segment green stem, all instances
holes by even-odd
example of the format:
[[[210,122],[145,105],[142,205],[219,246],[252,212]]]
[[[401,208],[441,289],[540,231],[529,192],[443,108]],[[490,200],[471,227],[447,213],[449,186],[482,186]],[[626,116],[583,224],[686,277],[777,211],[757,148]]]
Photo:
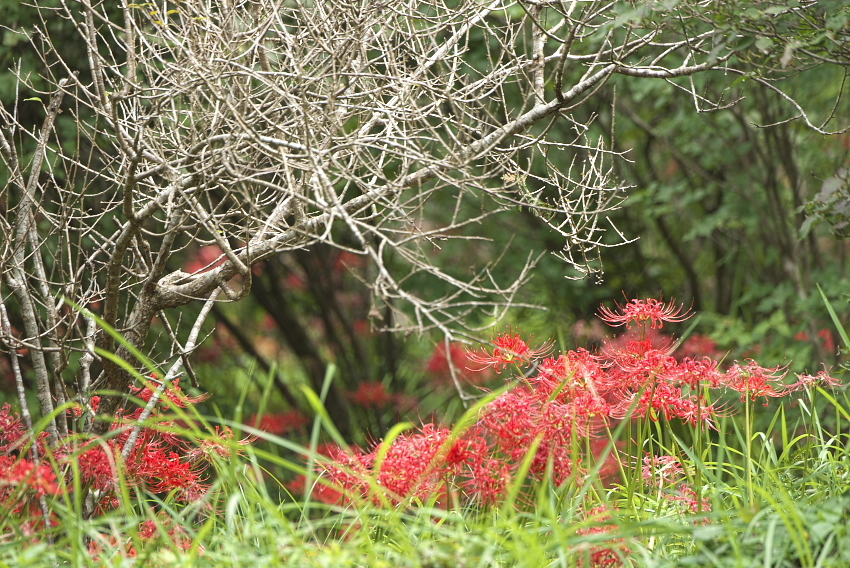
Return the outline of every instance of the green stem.
[[[752,420],[752,415],[750,408],[751,400],[749,395],[749,391],[747,388],[745,399],[745,434],[746,438],[745,443],[745,467],[747,494],[749,504],[751,508],[755,506],[752,478],[752,467],[751,463],[752,457],[752,431],[753,427]]]

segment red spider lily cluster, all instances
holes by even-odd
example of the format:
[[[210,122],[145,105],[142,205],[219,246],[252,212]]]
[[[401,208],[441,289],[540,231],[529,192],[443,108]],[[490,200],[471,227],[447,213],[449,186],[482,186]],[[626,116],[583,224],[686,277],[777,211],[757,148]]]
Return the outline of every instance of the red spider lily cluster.
[[[450,343],[448,350],[443,342],[437,344],[427,364],[426,370],[433,378],[435,383],[439,385],[450,385],[454,386],[455,380],[460,384],[481,385],[487,382],[493,375],[492,370],[488,367],[481,369],[474,368],[473,361],[468,350],[464,349],[460,344]]]
[[[680,461],[676,456],[666,455],[654,455],[648,454],[643,458],[642,475],[644,483],[655,490],[664,500],[678,505],[682,511],[692,513],[709,512],[711,508],[710,502],[698,495],[696,490],[685,481],[687,473]]]
[[[416,406],[418,402],[417,398],[401,392],[389,392],[384,384],[379,381],[365,381],[359,383],[356,389],[346,392],[347,399],[355,406],[365,410],[373,409],[380,410],[391,408],[399,412],[407,412]]]
[[[348,393],[349,400],[356,405],[362,408],[370,408],[381,409],[391,404],[394,400],[394,395],[387,391],[386,387],[381,381],[365,381],[358,384],[356,389]]]
[[[671,341],[657,333],[664,323],[683,321],[688,315],[681,306],[650,299],[630,301],[617,309],[601,308],[601,319],[614,326],[636,326],[640,332],[629,332],[624,339],[608,341],[596,354],[582,348],[552,355],[550,344],[533,347],[514,330],[496,337],[489,348],[470,353],[469,361],[499,371],[515,366],[519,373],[532,362],[537,364],[534,374],[508,378],[517,384],[482,408],[474,424],[455,436],[450,429],[427,423],[415,432],[399,436],[387,447],[382,443],[368,449],[334,447],[328,450],[329,459],[321,464],[320,478],[333,490],[315,496],[335,501],[365,499],[384,504],[408,504],[416,500],[444,502],[449,499],[486,504],[500,502],[522,465],[527,466],[526,484],[546,477],[559,485],[571,480],[579,484],[598,458],[591,447],[598,446],[605,428],[620,420],[677,421],[694,428],[716,429],[716,417],[737,399],[748,401],[782,396],[813,385],[836,386],[839,382],[822,372],[816,376],[800,375],[797,382],[787,384],[785,367],[762,367],[752,360],[737,362],[725,369],[710,356],[674,357]],[[649,457],[644,464],[653,487],[663,490],[664,498],[683,505],[683,511],[708,511],[708,504],[682,480],[681,467],[669,459]],[[640,458],[625,455],[617,445],[607,458],[632,468]]]
[[[155,520],[149,519],[139,524],[137,531],[138,539],[142,545],[149,543],[156,543],[163,538],[168,538],[178,550],[187,551],[192,547],[193,540],[183,527],[174,523],[166,514],[160,513]],[[137,558],[138,552],[133,540],[120,533],[112,533],[93,538],[89,544],[88,551],[94,561],[99,561],[103,557],[109,558],[117,553],[126,558]],[[203,546],[199,550],[203,553]]]
[[[34,437],[29,434],[20,417],[6,403],[0,411],[0,508],[31,518],[32,527],[42,527],[46,517],[42,498],[67,496],[78,486],[95,499],[93,514],[101,514],[119,506],[121,497],[119,483],[122,479],[133,490],[149,494],[171,495],[179,502],[189,503],[201,499],[209,489],[207,470],[215,458],[232,458],[234,446],[248,443],[252,440],[233,441],[233,433],[228,427],[218,428],[201,439],[191,442],[170,431],[177,424],[163,418],[156,410],[152,416],[158,428],[140,427],[138,436],[127,453],[123,451],[144,409],[140,406],[122,411],[117,417],[107,437],[83,439],[72,432],[54,447],[48,447],[46,433]],[[185,396],[176,379],[163,394],[158,406],[165,408],[185,408],[206,398]],[[154,393],[150,386],[132,388],[132,395],[144,402],[150,401]],[[79,417],[84,412],[76,407],[68,414]],[[91,402],[92,410],[96,410],[100,399],[94,396]]]
[[[469,360],[486,368],[491,367],[497,372],[512,366],[520,367],[524,366],[548,353],[551,349],[551,343],[546,343],[538,347],[533,348],[523,339],[519,333],[510,332],[500,335],[492,340],[493,350],[487,349],[482,352],[472,351],[468,353]]]
[[[268,433],[281,436],[295,432],[303,431],[304,427],[310,423],[310,419],[300,411],[296,410],[292,410],[284,412],[264,414],[260,416],[256,414],[252,415],[247,419],[246,424]]]
[[[821,343],[824,352],[829,353],[833,353],[836,351],[835,338],[830,330],[823,328],[818,331],[817,336]],[[795,336],[795,340],[807,342],[812,340],[811,339],[806,331],[800,331]]]
[[[597,544],[588,546],[577,565],[583,567],[588,565],[592,568],[610,568],[622,565],[621,558],[628,553],[628,548],[623,538],[613,538],[608,540],[602,545]],[[616,525],[612,521],[612,512],[602,505],[593,508],[584,515],[587,521],[593,521],[593,525],[579,528],[576,532],[580,535],[593,535],[608,534],[616,531]],[[581,555],[582,550],[576,550]]]

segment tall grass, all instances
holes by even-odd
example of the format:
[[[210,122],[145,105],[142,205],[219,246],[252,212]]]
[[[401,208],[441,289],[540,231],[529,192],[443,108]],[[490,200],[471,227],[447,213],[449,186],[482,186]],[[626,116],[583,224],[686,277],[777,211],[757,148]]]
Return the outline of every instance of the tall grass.
[[[655,423],[644,441],[682,459],[690,485],[699,486],[712,511],[690,515],[656,488],[638,483],[634,464],[622,464],[628,480],[614,486],[590,473],[559,487],[545,481],[532,486],[517,478],[513,484],[524,489],[507,506],[440,508],[430,504],[390,507],[362,502],[345,506],[332,506],[288,493],[285,482],[267,474],[270,469],[305,473],[308,460],[322,460],[313,449],[245,427],[247,432],[264,438],[255,448],[239,447],[246,454],[237,459],[217,460],[211,500],[180,506],[171,499],[147,495],[127,496],[121,507],[101,517],[85,519],[74,500],[52,502],[59,523],[53,530],[54,544],[21,532],[18,519],[7,511],[0,519],[0,563],[11,566],[386,566],[391,567],[520,566],[590,566],[598,551],[610,548],[609,560],[627,566],[760,566],[845,567],[850,565],[850,456],[847,440],[850,424],[847,395],[816,388],[795,402],[793,412],[784,403],[774,410],[768,431],[753,431],[747,413],[720,419],[716,433],[688,442],[662,423]],[[165,531],[153,538],[141,538],[138,525],[149,520],[178,528],[190,544],[178,547]],[[103,552],[93,559],[90,543],[99,543]],[[628,428],[610,432],[622,442]],[[597,516],[585,514],[598,506],[608,512]],[[607,451],[614,453],[618,439],[612,438]],[[174,433],[197,436],[197,428]],[[202,418],[215,424],[221,418]],[[127,554],[131,544],[136,556]]]

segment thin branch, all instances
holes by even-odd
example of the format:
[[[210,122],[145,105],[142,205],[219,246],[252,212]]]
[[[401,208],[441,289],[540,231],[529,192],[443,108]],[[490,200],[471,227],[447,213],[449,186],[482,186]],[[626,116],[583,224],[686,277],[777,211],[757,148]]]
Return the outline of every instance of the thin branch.
[[[195,350],[201,327],[212,309],[220,292],[219,290],[215,290],[210,295],[200,312],[192,328],[188,339],[180,351],[180,355],[165,375],[147,403],[126,441],[121,455],[124,462],[128,459],[134,447],[142,428],[151,415],[163,394],[180,374],[184,364],[184,357],[190,354]]]

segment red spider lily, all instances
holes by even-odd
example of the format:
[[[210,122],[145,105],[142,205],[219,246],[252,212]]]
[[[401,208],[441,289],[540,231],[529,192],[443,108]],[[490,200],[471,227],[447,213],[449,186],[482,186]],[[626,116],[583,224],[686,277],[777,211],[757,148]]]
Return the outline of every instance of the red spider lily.
[[[349,399],[356,405],[366,409],[371,408],[380,409],[390,404],[393,400],[393,396],[387,392],[385,385],[381,382],[375,381],[373,382],[361,382],[356,389],[348,394]]]
[[[310,419],[298,410],[292,410],[273,414],[264,414],[261,418],[255,414],[248,418],[246,423],[258,429],[275,435],[282,436],[294,431],[302,430],[306,425],[310,423]]]
[[[493,504],[499,501],[505,494],[507,486],[511,479],[511,469],[509,463],[502,459],[489,458],[476,461],[471,464],[469,478],[461,485],[467,492],[483,504]]]
[[[482,457],[492,453],[490,444],[486,438],[486,431],[482,428],[478,426],[471,429],[462,437],[454,441],[446,454],[444,458],[448,468],[453,471],[460,471],[463,467],[469,463],[480,461]]]
[[[661,487],[673,484],[682,479],[685,475],[685,471],[677,457],[671,455],[657,456],[647,453],[643,459],[642,473],[642,477],[645,483],[651,486]]]
[[[345,503],[347,499],[346,494],[337,487],[327,484],[320,479],[315,481],[311,488],[306,488],[306,483],[307,479],[305,475],[299,475],[285,486],[293,494],[306,494],[309,489],[311,499],[330,505],[335,505]]]
[[[653,349],[666,352],[672,355],[674,350],[674,344],[673,339],[656,328],[651,327],[647,329],[627,329],[615,337],[602,342],[602,353],[613,358],[625,353],[637,355]]]
[[[193,541],[182,526],[175,523],[166,515],[161,512],[157,520],[151,519],[143,522],[139,525],[138,532],[139,537],[143,542],[148,541],[154,541],[160,536],[167,536],[176,547],[185,552],[191,548]],[[203,547],[201,546],[199,551],[203,552]]]
[[[116,485],[116,468],[115,463],[116,455],[120,455],[121,449],[114,441],[106,442],[107,448],[99,446],[83,452],[75,456],[83,482],[91,483],[92,488],[102,492],[111,491]]]
[[[650,420],[659,421],[662,417],[666,420],[678,418],[694,426],[701,423],[712,429],[716,429],[715,418],[717,411],[713,405],[709,404],[701,397],[683,394],[681,387],[677,387],[665,382],[660,382],[644,389],[641,393],[622,393],[619,403],[612,407],[611,416],[616,419],[649,417]]]
[[[26,429],[20,417],[17,413],[13,413],[9,403],[4,403],[0,409],[0,452],[7,453],[12,449],[22,443],[26,435]]]
[[[136,558],[138,553],[135,547],[129,539],[120,538],[115,535],[101,535],[91,541],[88,546],[88,553],[93,561],[98,562],[101,560],[101,555],[105,554],[114,557]]]
[[[723,372],[718,369],[718,362],[708,357],[703,357],[698,359],[684,358],[677,366],[664,373],[663,379],[671,383],[676,384],[686,385],[695,390],[703,386],[707,386],[710,388],[716,388],[720,386],[724,378]]]
[[[823,372],[815,376],[799,374],[797,383],[785,386],[782,380],[785,375],[784,367],[765,368],[749,360],[723,372],[714,358],[705,355],[679,360],[667,339],[657,330],[666,322],[682,321],[691,315],[680,306],[651,299],[630,301],[616,313],[603,307],[602,318],[614,325],[643,324],[645,328],[605,344],[599,356],[580,348],[540,360],[536,372],[523,377],[515,387],[495,398],[479,411],[476,422],[449,444],[449,432],[428,424],[421,432],[397,437],[389,447],[378,446],[368,452],[340,450],[329,452],[330,461],[321,463],[322,476],[342,492],[335,499],[350,500],[356,496],[384,504],[398,504],[408,498],[430,498],[444,504],[449,495],[465,498],[467,503],[491,505],[504,497],[505,488],[527,458],[529,481],[551,475],[552,483],[583,482],[586,463],[608,458],[602,465],[619,474],[623,449],[594,434],[613,419],[638,418],[654,421],[679,419],[689,426],[717,429],[716,418],[725,409],[708,399],[723,400],[707,391],[724,388],[740,391],[743,397],[778,396],[816,384],[836,386],[840,383]],[[643,475],[684,513],[710,510],[694,489],[682,483],[685,468],[674,457],[648,457],[644,460]],[[520,366],[547,355],[551,345],[533,347],[512,330],[496,337],[489,349],[468,354],[470,361],[498,371],[512,365]],[[600,566],[617,564],[622,555],[609,545],[592,549],[591,562]],[[445,352],[437,365],[447,363]],[[383,456],[380,467],[376,463],[379,454]],[[614,449],[601,456],[606,446]]]
[[[123,476],[128,483],[142,488],[154,493],[167,493],[177,489],[179,499],[185,502],[194,500],[204,493],[208,487],[201,480],[201,473],[206,464],[197,462],[191,454],[182,454],[175,451],[175,447],[164,442],[157,432],[146,430],[142,434],[129,458],[123,466],[118,465],[123,445],[123,440],[114,438],[81,453],[71,453],[64,459],[77,461],[82,480],[106,495],[102,508],[107,510],[118,503],[112,494],[117,485],[119,467],[123,467]]]
[[[606,542],[610,546],[589,545],[589,556],[590,564],[587,565],[581,553],[579,553],[580,560],[578,565],[583,568],[612,568],[623,565],[621,559],[629,550],[623,538],[613,538]],[[612,516],[611,512],[604,505],[595,507],[586,513],[585,517],[590,521],[594,521],[595,525],[580,527],[576,532],[580,535],[596,535],[609,533],[615,531],[617,527],[611,520]]]
[[[518,365],[530,362],[547,354],[551,349],[552,345],[548,342],[536,348],[530,347],[528,343],[522,339],[519,333],[508,332],[497,336],[492,341],[493,347],[492,354],[488,349],[481,352],[469,351],[468,356],[469,360],[475,363],[494,368],[497,372],[511,365]]]
[[[836,349],[835,345],[835,341],[833,335],[830,330],[824,328],[818,331],[818,337],[823,340],[823,348],[825,352],[830,353],[834,353]]]
[[[0,456],[0,494],[8,498],[15,488],[22,486],[33,492],[36,496],[57,495],[61,493],[55,472],[46,464],[37,465],[27,459],[17,459],[12,456]]]
[[[496,489],[496,478],[486,477],[487,463],[494,459],[489,442],[483,438],[483,428],[473,428],[462,437],[450,442],[451,430],[426,423],[419,432],[402,435],[395,439],[385,453],[379,470],[375,472],[377,455],[382,452],[382,444],[377,445],[368,454],[358,450],[351,451],[339,447],[328,450],[330,461],[320,465],[322,475],[329,484],[329,489],[313,488],[315,498],[327,502],[346,502],[359,498],[370,498],[376,505],[387,501],[396,505],[404,500],[413,498],[424,500],[435,497],[443,499],[447,493],[446,479],[461,476],[460,486],[467,488],[469,497],[488,502],[504,489],[504,483]],[[509,468],[505,460],[499,460],[500,467]],[[374,495],[378,487],[382,490],[380,495]],[[302,481],[296,489],[304,486]]]
[[[555,457],[555,469],[562,471],[555,472],[556,484],[566,479],[572,473],[572,462],[570,455],[572,441],[575,436],[586,438],[589,434],[585,427],[587,421],[582,418],[583,410],[573,404],[561,404],[553,401],[540,407],[535,413],[535,427],[532,433],[535,439],[540,439],[537,455],[532,463],[532,472],[544,474],[549,456]],[[558,479],[559,473],[563,474],[562,479]]]
[[[130,436],[129,424],[140,415],[141,407],[119,415],[107,437],[83,439],[79,434],[71,432],[52,448],[47,447],[47,432],[31,435],[8,404],[0,407],[0,508],[18,515],[42,516],[40,521],[30,521],[22,517],[20,522],[21,534],[34,536],[46,530],[44,518],[38,507],[37,498],[65,494],[65,499],[94,499],[93,514],[105,514],[123,505],[116,490],[121,478],[132,488],[149,493],[172,493],[183,503],[196,502],[204,498],[210,488],[202,475],[211,462],[206,458],[216,455],[229,458],[252,439],[233,441],[233,434],[229,428],[217,428],[213,439],[200,441],[196,446],[176,433],[141,425],[138,438],[125,459],[121,457]],[[120,549],[130,556],[135,555],[134,542],[116,532],[114,537],[92,539],[91,550],[94,557],[106,550]],[[163,397],[163,407],[184,407],[199,401],[205,397],[186,397],[175,380]],[[193,541],[180,533],[181,529],[164,526],[177,548],[187,549]],[[23,450],[31,447],[50,459],[37,464],[25,458]],[[131,388],[131,393],[148,402],[153,395],[152,387]],[[98,407],[99,397],[92,397],[88,404],[80,406],[89,409]],[[152,525],[140,526],[140,536],[152,535]],[[157,419],[158,426],[167,428],[171,423]],[[83,497],[72,495],[81,488],[84,493]],[[152,417],[160,417],[155,408]]]
[[[613,388],[639,388],[656,383],[659,379],[677,368],[678,362],[664,351],[651,349],[641,355],[631,356],[627,353],[612,361],[612,368],[609,374]]]
[[[391,500],[413,496],[425,499],[434,494],[442,476],[442,469],[445,465],[444,457],[437,454],[443,449],[451,433],[448,429],[440,428],[432,424],[425,424],[419,433],[400,435],[393,443],[381,464],[377,480],[379,485],[387,489]],[[375,452],[380,451],[380,445],[375,448]]]
[[[606,375],[606,371],[600,363],[600,359],[584,349],[573,350],[564,355],[560,355],[556,358],[547,358],[539,364],[537,375],[528,381],[543,398],[549,398],[553,396],[561,402],[590,394],[598,397],[598,387],[597,382]]]
[[[818,375],[800,374],[797,375],[797,381],[784,387],[784,392],[796,392],[818,386],[825,387],[839,387],[844,385],[841,381],[828,375],[825,370],[816,374]]]
[[[181,408],[185,408],[189,405],[200,403],[208,399],[210,395],[206,394],[193,397],[188,396],[184,393],[179,385],[180,377],[174,379],[164,392],[164,399],[163,403],[166,407],[171,404]],[[150,401],[155,391],[147,386],[143,387],[131,387],[132,394],[146,402]],[[154,373],[150,379],[158,382],[159,380]]]
[[[602,424],[607,418],[609,410],[606,402],[586,390],[579,396],[569,397],[563,402],[558,398],[552,399],[528,387],[520,387],[505,393],[489,404],[483,411],[478,423],[480,427],[494,441],[493,449],[507,458],[510,463],[517,464],[524,459],[535,440],[540,440],[531,465],[530,474],[542,477],[550,467],[555,483],[560,484],[573,476],[577,463],[572,451],[574,437],[584,438],[592,435],[593,424]]]
[[[319,449],[319,454],[326,455],[329,459],[318,464],[323,480],[311,489],[314,495],[322,501],[334,504],[347,504],[355,498],[361,498],[369,494],[369,487],[370,471],[374,461],[374,453],[365,453],[358,448],[346,448],[335,445],[329,445]]]
[[[311,492],[311,496],[322,502],[330,504],[349,504],[356,498],[362,498],[369,494],[369,485],[370,473],[374,464],[375,452],[366,452],[356,446],[346,447],[333,443],[324,443],[317,446],[316,453],[324,459],[317,460],[317,468],[320,474],[312,487],[305,487],[306,477],[296,478],[291,487],[295,490],[301,487]]]
[[[452,366],[454,370],[454,375],[460,382],[475,385],[480,385],[488,381],[492,375],[489,368],[477,370],[470,368],[469,352],[457,343],[451,343],[447,354],[445,344],[441,342],[435,346],[433,353],[427,364],[427,370],[439,384],[452,384]]]
[[[534,432],[537,426],[535,422],[535,411],[538,405],[530,391],[527,387],[518,387],[501,395],[484,408],[478,424],[490,434],[500,450],[508,456],[524,456],[530,444],[534,438]]]
[[[198,459],[205,459],[209,460],[216,456],[225,459],[230,459],[238,455],[244,455],[241,446],[246,446],[251,444],[257,440],[257,436],[248,436],[235,442],[232,429],[226,426],[222,427],[216,425],[215,430],[215,436],[208,439],[204,439],[200,441],[198,447],[187,453],[186,456],[191,462]]]
[[[667,493],[663,496],[670,501],[679,503],[685,507],[688,512],[695,514],[702,512],[711,512],[711,503],[705,499],[700,499],[695,490],[689,485],[682,483],[674,493]]]
[[[716,357],[722,354],[718,349],[716,342],[709,337],[701,334],[692,334],[681,346],[680,351],[682,355],[692,357],[699,357],[703,356],[710,357]]]
[[[691,317],[690,309],[683,311],[683,305],[676,306],[672,300],[666,304],[659,300],[650,298],[645,300],[635,299],[630,300],[623,306],[616,302],[618,313],[604,306],[600,306],[599,315],[600,319],[615,327],[625,325],[630,328],[633,321],[641,324],[650,320],[652,328],[662,328],[664,322],[681,322]]]
[[[163,450],[149,445],[143,449],[136,467],[136,476],[144,479],[146,487],[151,493],[164,493],[179,489],[177,496],[187,501],[189,495],[203,494],[206,487],[202,482],[199,470],[195,465],[176,452]]]
[[[785,396],[788,392],[782,380],[787,375],[787,369],[783,367],[774,367],[770,368],[762,367],[749,358],[743,366],[736,362],[726,373],[722,381],[725,386],[742,394],[742,401],[748,396],[753,400],[760,396],[769,397],[778,397]]]

